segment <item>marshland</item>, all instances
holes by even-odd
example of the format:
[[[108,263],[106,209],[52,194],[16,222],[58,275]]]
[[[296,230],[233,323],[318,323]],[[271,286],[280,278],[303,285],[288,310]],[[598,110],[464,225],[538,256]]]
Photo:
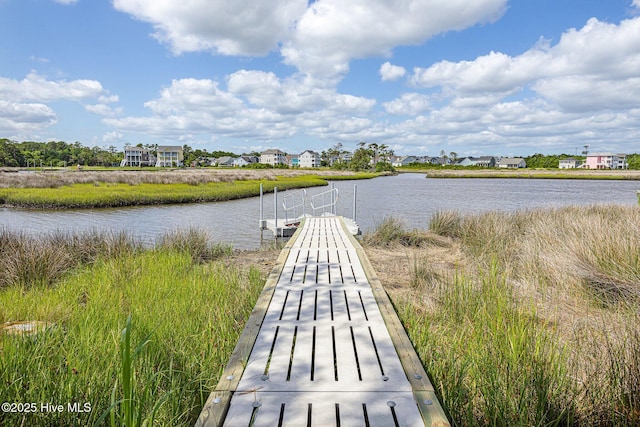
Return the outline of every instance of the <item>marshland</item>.
[[[525,180],[473,180],[479,188],[459,180],[430,180],[414,175],[379,178],[361,183],[361,196],[379,207],[363,204],[372,223],[361,240],[426,368],[450,420],[456,425],[637,425],[640,421],[640,208],[634,203],[571,204],[571,194],[584,202],[591,194],[617,198],[618,185],[546,181],[540,188]],[[192,425],[228,359],[280,250],[277,243],[254,250],[238,250],[210,235],[209,230],[193,227],[158,235],[151,246],[123,232],[57,230],[35,233],[5,226],[0,229],[0,383],[4,402],[90,403],[90,413],[0,413],[0,425],[142,425]],[[555,197],[570,205],[542,207],[542,200]],[[19,331],[30,322],[34,332]],[[388,211],[397,211],[399,217],[384,217]]]
[[[253,171],[228,169],[220,170],[213,169],[203,170],[190,170],[156,171],[97,171],[75,172],[25,173],[0,173],[0,204],[26,208],[54,208],[59,209],[116,207],[140,205],[194,203],[223,201],[258,196],[262,183],[265,192],[273,191],[273,187],[283,190],[327,185],[326,176],[336,180],[343,179],[363,179],[378,176],[374,173],[360,173],[323,171],[311,174],[307,171],[297,171],[282,170],[278,173],[268,170]]]

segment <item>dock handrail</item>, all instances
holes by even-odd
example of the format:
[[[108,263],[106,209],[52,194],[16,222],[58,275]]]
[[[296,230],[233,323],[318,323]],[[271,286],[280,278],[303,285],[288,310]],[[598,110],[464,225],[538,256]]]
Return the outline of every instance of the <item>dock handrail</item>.
[[[312,196],[310,204],[313,211],[313,216],[319,216],[324,215],[328,213],[334,215],[336,214],[336,207],[339,193],[337,188],[331,188],[333,189]]]
[[[289,213],[292,212],[291,219],[297,219],[302,217],[305,215],[306,195],[306,189],[300,190],[292,193],[286,194],[283,198],[282,207],[283,205],[285,216],[285,224],[289,222]]]

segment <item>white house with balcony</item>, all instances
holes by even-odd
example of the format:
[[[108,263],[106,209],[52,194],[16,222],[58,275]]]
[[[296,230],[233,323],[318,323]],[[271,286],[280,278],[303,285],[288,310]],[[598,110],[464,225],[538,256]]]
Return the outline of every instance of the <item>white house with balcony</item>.
[[[581,163],[580,160],[579,160],[572,158],[565,158],[567,159],[563,159],[559,160],[559,169],[570,169],[579,168]]]
[[[157,149],[156,167],[179,167],[183,166],[184,162],[184,156],[182,147],[178,146],[158,146]]]
[[[285,158],[286,154],[280,150],[276,149],[270,149],[261,153],[260,159],[260,163],[264,164],[268,164],[274,166],[286,164],[286,160]]]
[[[300,168],[312,168],[319,167],[321,162],[320,155],[316,152],[311,150],[307,150],[299,155],[299,159],[298,163]]]
[[[137,146],[124,146],[124,157],[120,165],[122,167],[127,167],[125,166],[133,167],[152,166],[155,162],[155,157],[151,154],[149,149]]]

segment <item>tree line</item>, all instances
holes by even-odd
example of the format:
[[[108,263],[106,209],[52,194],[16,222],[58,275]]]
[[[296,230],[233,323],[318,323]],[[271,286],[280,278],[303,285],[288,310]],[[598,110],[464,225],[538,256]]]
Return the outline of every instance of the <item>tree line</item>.
[[[7,167],[61,167],[74,165],[93,166],[118,166],[123,158],[123,152],[112,145],[105,147],[85,147],[79,142],[69,143],[62,141],[36,142],[32,141],[17,142],[0,137],[0,166]],[[391,162],[394,153],[386,144],[359,142],[357,149],[348,152],[340,142],[320,153],[322,165],[336,169],[347,169],[356,171],[369,170],[385,171],[392,169]],[[584,161],[584,157],[565,154],[549,155],[537,153],[524,158],[528,168],[558,168],[559,160],[571,157]],[[184,145],[183,149],[185,165],[198,164],[198,159],[215,158],[224,156],[239,157],[235,153],[221,150],[209,151]],[[627,159],[630,169],[640,169],[640,154],[628,154]],[[158,145],[151,144],[137,146],[148,148],[154,155]],[[448,157],[455,159],[459,155],[453,151]],[[259,157],[260,153],[254,152],[249,154]]]

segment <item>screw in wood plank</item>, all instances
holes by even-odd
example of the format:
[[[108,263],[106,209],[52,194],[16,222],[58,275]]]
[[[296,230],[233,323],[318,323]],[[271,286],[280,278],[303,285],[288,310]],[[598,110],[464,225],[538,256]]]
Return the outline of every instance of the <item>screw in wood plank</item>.
[[[215,398],[213,401],[214,404],[218,404],[221,403],[221,398],[217,397],[219,398]]]
[[[234,375],[230,375],[225,378],[230,381],[234,379]]]
[[[414,377],[416,379],[422,379],[422,376],[419,374],[415,374]]]
[[[433,403],[433,401],[429,399],[427,399],[422,402],[426,405],[432,405]]]

